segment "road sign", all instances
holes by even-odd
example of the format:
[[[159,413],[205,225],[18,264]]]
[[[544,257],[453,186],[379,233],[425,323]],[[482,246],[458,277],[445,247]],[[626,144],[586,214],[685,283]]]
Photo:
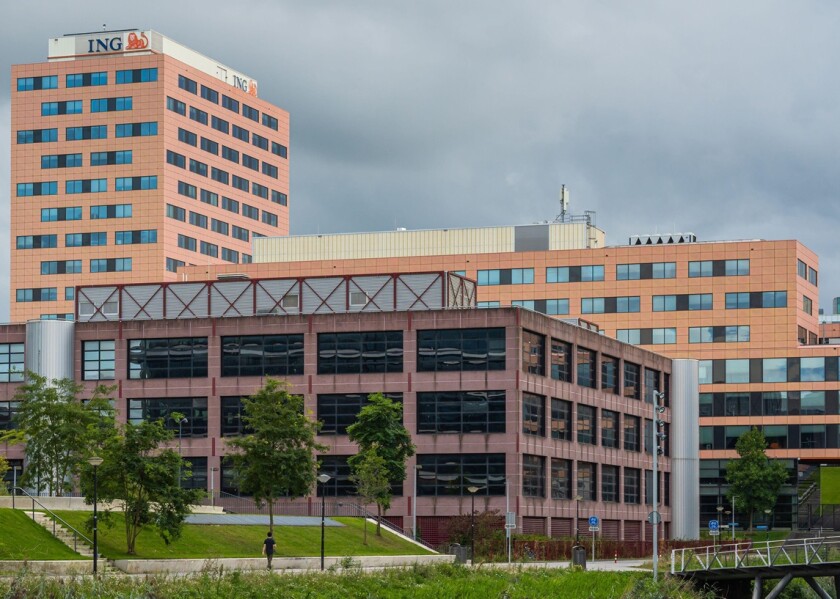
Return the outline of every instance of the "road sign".
[[[510,530],[516,529],[516,512],[506,512],[506,518],[505,529]]]
[[[598,516],[590,516],[589,519],[589,526],[592,527],[598,527],[599,525],[599,520]]]
[[[718,529],[714,529],[716,530],[709,530],[709,535],[712,536],[719,536],[720,534],[720,530]]]
[[[715,530],[719,530],[720,526],[718,520],[710,520],[708,526],[709,530],[711,531]]]
[[[649,513],[647,520],[650,524],[660,524],[662,520],[661,519],[661,514],[657,511],[653,511]]]

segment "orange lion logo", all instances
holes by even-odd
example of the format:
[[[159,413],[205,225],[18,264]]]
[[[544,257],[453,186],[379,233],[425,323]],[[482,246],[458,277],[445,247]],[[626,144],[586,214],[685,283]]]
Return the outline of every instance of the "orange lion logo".
[[[132,32],[133,33],[129,33],[126,49],[130,50],[135,49],[144,49],[148,47],[148,39],[145,33],[140,32],[140,38],[136,33]]]
[[[251,80],[249,84],[248,91],[249,94],[256,97],[257,95],[257,84],[255,81]]]

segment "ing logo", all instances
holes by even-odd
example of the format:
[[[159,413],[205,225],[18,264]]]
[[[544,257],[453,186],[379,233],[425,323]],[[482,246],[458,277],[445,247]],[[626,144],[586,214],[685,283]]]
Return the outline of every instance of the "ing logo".
[[[149,41],[145,33],[141,32],[138,36],[135,32],[129,33],[126,48],[127,50],[144,49],[148,47]]]

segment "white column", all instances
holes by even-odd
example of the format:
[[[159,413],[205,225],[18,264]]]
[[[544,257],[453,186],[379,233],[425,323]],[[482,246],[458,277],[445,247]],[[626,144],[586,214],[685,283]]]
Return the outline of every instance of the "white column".
[[[693,359],[676,359],[672,361],[671,393],[671,403],[672,417],[670,438],[671,460],[671,483],[672,537],[676,539],[699,539],[700,530],[699,523],[699,388],[698,361]]]

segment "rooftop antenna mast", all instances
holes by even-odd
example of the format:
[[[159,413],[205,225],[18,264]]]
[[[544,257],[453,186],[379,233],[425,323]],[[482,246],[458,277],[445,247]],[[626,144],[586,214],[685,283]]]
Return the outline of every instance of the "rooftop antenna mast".
[[[565,185],[561,185],[560,196],[560,214],[556,217],[554,222],[565,222],[568,210],[569,198],[569,191]]]

